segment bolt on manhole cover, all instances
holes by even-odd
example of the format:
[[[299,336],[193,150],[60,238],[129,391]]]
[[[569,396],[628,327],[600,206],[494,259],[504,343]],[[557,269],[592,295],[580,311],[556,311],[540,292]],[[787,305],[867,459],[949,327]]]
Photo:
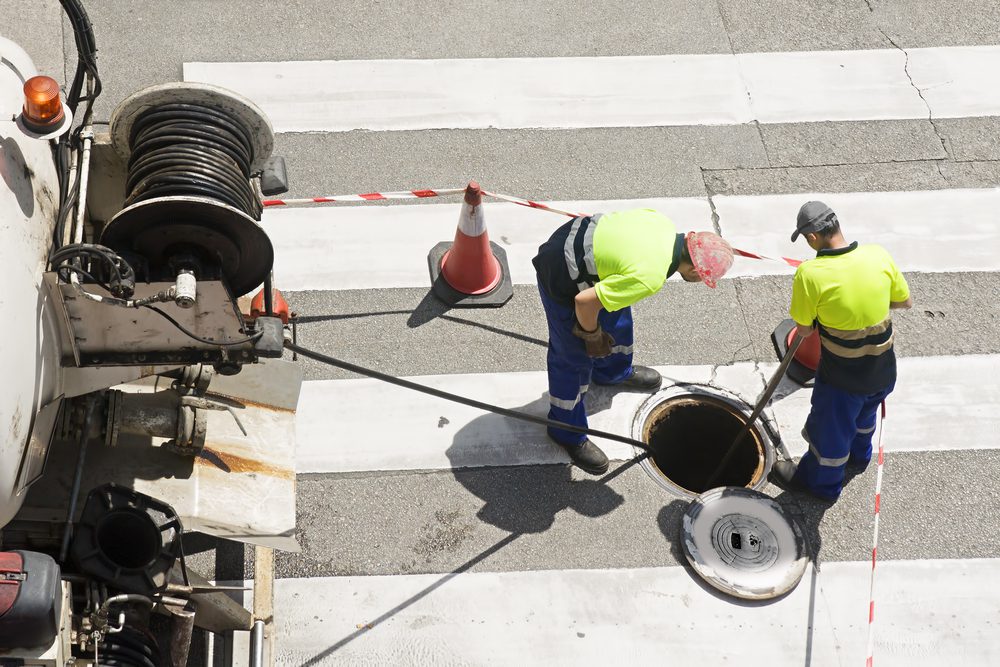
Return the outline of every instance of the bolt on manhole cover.
[[[760,492],[738,487],[721,487],[704,492],[693,501],[683,516],[681,532],[681,544],[688,561],[697,573],[711,585],[722,592],[744,599],[761,600],[779,597],[795,587],[803,575],[807,562],[801,529],[777,502]]]

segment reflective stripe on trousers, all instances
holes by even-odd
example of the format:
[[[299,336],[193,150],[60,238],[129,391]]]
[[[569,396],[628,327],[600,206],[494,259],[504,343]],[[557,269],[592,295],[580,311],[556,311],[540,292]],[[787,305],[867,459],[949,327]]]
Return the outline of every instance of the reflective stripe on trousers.
[[[824,383],[817,377],[813,389],[810,412],[802,433],[809,445],[809,449],[799,463],[796,478],[818,495],[834,499],[840,495],[845,475],[845,465],[850,463],[859,467],[865,467],[872,457],[872,438],[875,428],[877,410],[882,401],[892,392],[893,386],[870,395],[856,394],[841,390]]]
[[[588,424],[584,398],[592,379],[599,384],[616,384],[628,378],[632,372],[632,359],[633,339],[631,310],[627,308],[612,313],[602,310],[598,317],[599,324],[615,339],[612,354],[600,360],[587,357],[583,341],[572,334],[575,317],[574,308],[554,302],[540,285],[539,292],[548,323],[549,337],[547,368],[550,402],[549,419],[586,428]],[[586,439],[586,435],[550,428],[549,435],[556,441],[565,445],[579,444]]]

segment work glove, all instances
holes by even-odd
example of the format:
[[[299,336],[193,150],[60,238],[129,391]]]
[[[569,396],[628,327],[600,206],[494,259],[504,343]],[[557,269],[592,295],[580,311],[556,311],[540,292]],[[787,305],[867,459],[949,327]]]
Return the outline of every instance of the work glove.
[[[575,322],[572,331],[573,335],[583,340],[586,348],[587,355],[592,358],[601,358],[610,355],[615,342],[612,336],[603,330],[599,324],[595,330],[591,331],[586,331],[580,326],[579,322]]]

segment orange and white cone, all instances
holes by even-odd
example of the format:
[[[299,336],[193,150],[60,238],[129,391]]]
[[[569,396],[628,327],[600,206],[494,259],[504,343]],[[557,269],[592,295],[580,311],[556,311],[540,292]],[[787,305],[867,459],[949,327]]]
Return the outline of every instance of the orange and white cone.
[[[818,328],[812,334],[802,342],[795,354],[786,372],[788,377],[800,385],[805,386],[814,378],[819,365],[821,346]],[[775,348],[779,360],[783,358],[797,334],[797,324],[791,319],[786,319],[781,322],[772,334],[772,342]]]
[[[499,307],[506,303],[513,295],[512,283],[504,249],[489,241],[482,204],[482,190],[474,180],[466,188],[457,230],[453,243],[441,242],[430,251],[428,258],[434,294],[450,306],[468,306]]]

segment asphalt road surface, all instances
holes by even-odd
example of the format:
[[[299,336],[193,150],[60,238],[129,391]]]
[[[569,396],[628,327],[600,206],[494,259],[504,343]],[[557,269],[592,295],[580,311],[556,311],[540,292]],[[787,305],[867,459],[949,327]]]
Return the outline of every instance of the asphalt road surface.
[[[719,229],[753,251],[807,258],[805,243],[784,247],[799,204],[818,196],[838,210],[848,239],[884,244],[906,273],[916,306],[894,315],[901,384],[887,405],[886,458],[876,589],[875,665],[998,664],[1000,605],[992,590],[1000,563],[999,480],[1000,238],[1000,102],[981,77],[1000,69],[1000,4],[986,0],[851,0],[586,3],[568,2],[261,2],[205,2],[89,2],[105,88],[97,118],[107,121],[116,103],[139,87],[183,79],[186,71],[231,77],[271,114],[300,112],[306,122],[331,129],[353,104],[373,109],[356,128],[286,132],[278,119],[275,152],[288,161],[291,198],[460,186],[475,178],[488,190],[546,201],[589,202],[596,206],[650,199],[682,228]],[[299,410],[298,539],[303,551],[277,557],[276,623],[278,664],[722,664],[807,665],[862,664],[866,649],[875,467],[851,480],[834,506],[764,486],[801,524],[812,563],[795,591],[773,604],[738,603],[709,591],[687,565],[678,541],[689,498],[668,494],[620,447],[604,479],[578,472],[539,429],[386,387],[304,359],[307,380]],[[544,414],[545,321],[532,280],[515,280],[514,298],[501,309],[448,309],[430,297],[425,257],[433,242],[450,239],[459,211],[453,199],[356,206],[265,212],[265,228],[281,231],[275,279],[298,314],[300,344],[372,368]],[[787,312],[792,279],[787,267],[738,259],[736,275],[712,290],[675,281],[635,308],[637,362],[664,368],[668,386],[681,377],[732,392],[752,405],[777,361],[769,336]],[[74,65],[72,34],[59,20],[59,3],[0,0],[0,32],[25,45],[40,67],[66,80]],[[509,246],[514,276],[531,274],[523,253],[563,220],[550,214],[489,201],[484,208],[492,240]],[[645,62],[674,55],[687,75],[649,85],[649,96],[665,96],[646,122],[630,125],[646,95],[616,93]],[[206,539],[193,565],[217,580],[251,579],[251,550]],[[809,392],[784,384],[769,412],[789,450],[798,457]],[[587,400],[595,424],[627,430],[642,398],[598,389]],[[717,93],[721,112],[750,102],[750,117],[731,122],[669,121],[673,107]],[[855,72],[816,89],[794,83],[800,64],[820,53]],[[459,122],[433,100],[487,96],[505,113]],[[768,57],[764,76],[749,93],[714,90],[708,67],[749,82],[749,53]],[[470,59],[469,67],[498,68],[506,83],[448,76],[447,61]],[[281,86],[305,66],[293,61],[368,61],[354,78],[327,62],[310,77]],[[534,79],[557,59],[573,59],[565,81]],[[860,84],[886,55],[892,83]],[[418,85],[394,61],[428,61]],[[229,71],[184,69],[191,63],[245,63]],[[882,85],[894,87],[895,101],[869,103]],[[948,84],[972,76],[971,89]],[[585,119],[561,128],[561,117]]]

